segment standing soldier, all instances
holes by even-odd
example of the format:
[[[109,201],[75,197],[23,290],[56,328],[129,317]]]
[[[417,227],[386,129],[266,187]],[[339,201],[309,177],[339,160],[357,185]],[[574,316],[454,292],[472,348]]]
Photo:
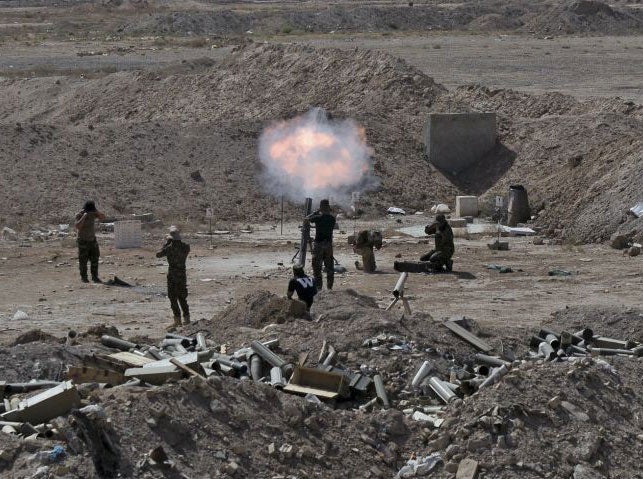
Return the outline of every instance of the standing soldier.
[[[312,255],[312,265],[315,284],[318,290],[323,289],[322,263],[326,267],[327,279],[327,289],[332,290],[334,279],[334,261],[332,239],[333,241],[333,230],[336,225],[336,219],[331,213],[330,205],[327,199],[320,200],[320,209],[309,216],[305,221],[315,224],[316,230]]]
[[[419,259],[422,261],[428,261],[432,264],[434,271],[444,271],[444,267],[448,272],[452,271],[453,261],[451,259],[454,253],[454,238],[452,229],[443,214],[438,214],[434,223],[425,228],[426,235],[435,234],[435,249],[424,255]]]
[[[293,264],[293,277],[289,282],[287,292],[287,298],[292,299],[293,294],[296,290],[299,299],[306,303],[308,312],[313,304],[314,297],[317,293],[317,289],[312,278],[311,278],[305,274],[303,266],[299,264]]]
[[[96,219],[103,221],[106,215],[96,209],[95,202],[90,200],[86,202],[82,210],[75,216],[75,227],[78,232],[78,236],[77,240],[80,275],[83,282],[88,283],[87,268],[87,262],[90,261],[90,266],[92,281],[96,283],[102,283],[98,276],[98,265],[100,254],[99,248],[95,234],[95,223]]]
[[[190,251],[190,246],[182,241],[179,229],[175,226],[171,226],[169,232],[166,243],[160,252],[156,253],[156,257],[167,257],[168,264],[167,283],[167,292],[174,318],[174,323],[166,328],[169,331],[173,331],[179,326],[181,326],[181,310],[183,313],[183,324],[186,325],[190,323],[190,318],[189,307],[187,301],[188,292],[187,288],[186,267],[186,260]]]

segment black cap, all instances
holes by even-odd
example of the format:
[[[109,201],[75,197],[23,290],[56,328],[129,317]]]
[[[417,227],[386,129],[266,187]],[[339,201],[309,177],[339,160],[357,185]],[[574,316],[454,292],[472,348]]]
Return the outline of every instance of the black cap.
[[[91,200],[87,201],[86,201],[84,205],[84,211],[89,212],[96,212],[97,210],[95,204],[95,202]]]
[[[330,209],[330,204],[328,199],[322,199],[320,202],[320,210]]]

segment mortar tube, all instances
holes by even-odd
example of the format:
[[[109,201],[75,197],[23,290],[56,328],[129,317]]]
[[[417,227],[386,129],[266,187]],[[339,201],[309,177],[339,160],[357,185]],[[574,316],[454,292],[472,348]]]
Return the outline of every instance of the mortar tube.
[[[185,338],[166,338],[161,341],[160,347],[164,349],[169,346],[174,346],[179,345],[183,347],[183,348],[187,348],[191,346],[193,344],[192,343],[189,339]]]
[[[217,358],[212,361],[217,363],[222,366],[228,367],[240,372],[247,372],[248,368],[247,364],[233,360],[228,359],[224,358]]]
[[[21,383],[9,383],[4,386],[4,390],[7,395],[18,393],[28,392],[40,389],[47,388],[52,388],[57,386],[61,384],[61,382],[53,381],[33,381],[35,382]]]
[[[394,298],[398,298],[403,295],[405,284],[408,278],[408,272],[402,272],[394,288],[393,292]]]
[[[188,340],[191,344],[195,343],[195,339],[190,337],[185,336],[174,333],[166,333],[165,335],[165,339],[183,339]]]
[[[593,339],[593,344],[597,347],[601,348],[616,349],[631,349],[636,347],[636,342],[629,340],[620,340],[612,338],[600,336],[595,336]]]
[[[560,346],[560,341],[557,336],[552,334],[548,334],[545,339],[545,340],[554,350],[558,350]]]
[[[627,349],[623,349],[601,348],[596,348],[590,347],[590,353],[593,355],[630,355],[630,356],[634,355],[634,351]]]
[[[412,381],[411,384],[413,388],[418,388],[422,380],[431,372],[432,367],[430,361],[424,361],[417,372]]]
[[[501,366],[501,367],[494,369],[488,378],[487,378],[479,385],[478,390],[483,389],[496,383],[505,375],[507,374],[509,370],[506,365]],[[541,344],[546,344],[551,348],[546,342]]]
[[[264,360],[274,367],[278,367],[283,368],[288,363],[261,343],[258,341],[252,341],[251,346],[252,350],[257,354]]]
[[[365,412],[372,408],[377,403],[378,399],[376,396],[375,398],[374,398],[370,400],[366,403],[358,407],[358,410],[364,412]]]
[[[381,403],[384,409],[388,409],[390,406],[390,404],[381,375],[377,374],[373,376],[373,379],[377,396]]]
[[[160,351],[155,347],[153,346],[147,349],[147,355],[152,357],[153,359],[160,360],[164,359],[164,358],[160,353]]]
[[[460,386],[447,381],[441,381],[441,383],[447,387],[452,391],[457,394],[460,390]]]
[[[512,364],[499,358],[494,357],[486,355],[481,353],[477,353],[474,357],[477,361],[483,364],[496,367],[505,366],[510,368]]]
[[[457,397],[455,393],[438,378],[434,376],[429,379],[429,385],[432,390],[447,404],[448,404]]]
[[[539,345],[538,351],[540,356],[544,357],[547,360],[552,360],[556,358],[556,353],[549,343],[548,343],[544,341]]]
[[[123,351],[128,351],[131,349],[137,349],[139,346],[136,344],[122,339],[107,335],[103,335],[100,340],[102,345],[116,349],[119,349]]]
[[[202,350],[206,350],[208,349],[205,336],[203,333],[200,332],[196,334],[196,344],[198,348]]]
[[[544,338],[543,338],[539,336],[532,336],[530,339],[529,346],[534,349],[538,349],[540,343],[544,341]]]
[[[576,345],[573,345],[573,344],[568,347],[568,351],[570,351],[575,354],[580,354],[587,355],[588,353],[588,351],[586,349]]]
[[[263,364],[262,360],[260,356],[255,354],[250,357],[249,361],[250,367],[250,374],[253,380],[257,382],[263,378]]]
[[[633,355],[639,357],[643,356],[643,345],[639,346],[638,346],[632,349]]]

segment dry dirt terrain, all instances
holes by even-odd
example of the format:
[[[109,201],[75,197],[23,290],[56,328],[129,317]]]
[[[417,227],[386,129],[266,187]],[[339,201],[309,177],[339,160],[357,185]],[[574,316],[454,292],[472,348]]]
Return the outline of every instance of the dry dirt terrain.
[[[6,0],[0,3],[0,388],[2,410],[15,408],[19,398],[31,396],[1,382],[62,381],[69,366],[96,365],[117,351],[100,343],[103,333],[133,341],[139,349],[161,344],[171,315],[166,292],[166,262],[155,257],[170,224],[178,225],[192,248],[186,267],[193,322],[177,332],[191,338],[202,332],[211,358],[227,357],[254,341],[280,340],[272,349],[288,363],[320,368],[324,342],[336,349],[335,367],[348,377],[382,377],[390,408],[373,387],[340,400],[324,402],[287,393],[241,369],[223,370],[212,361],[209,377],[105,387],[97,381],[77,385],[80,402],[40,425],[1,423],[0,478],[409,478],[643,479],[643,392],[640,354],[587,354],[601,340],[587,339],[548,361],[530,345],[543,326],[558,334],[592,328],[594,334],[622,340],[625,350],[643,343],[643,258],[609,246],[619,234],[624,244],[643,243],[643,221],[628,210],[643,198],[643,7],[635,1],[602,2],[593,0],[420,2],[360,1],[66,0]],[[302,201],[285,202],[282,234],[280,197],[264,183],[258,145],[262,132],[275,121],[302,115],[315,107],[325,108],[332,120],[353,119],[363,128],[378,186],[362,193],[357,220],[348,205],[334,205],[340,228],[335,234],[335,257],[346,270],[337,274],[335,290],[319,292],[309,315],[284,298],[299,235]],[[495,198],[519,182],[529,191],[535,237],[507,237],[509,251],[490,251],[491,236],[457,234],[453,274],[410,274],[405,291],[411,313],[398,304],[387,312],[398,276],[393,261],[413,261],[432,247],[433,238],[408,236],[397,229],[432,223],[430,207],[468,193],[479,197],[483,221],[489,222]],[[499,143],[478,165],[457,175],[437,169],[426,160],[423,130],[430,112],[496,112]],[[151,212],[159,224],[143,231],[143,248],[117,250],[113,233],[99,232],[102,280],[118,277],[132,287],[80,283],[74,235],[64,229],[88,197],[113,220]],[[383,231],[384,247],[376,253],[377,274],[358,272],[348,237],[364,227]],[[479,349],[450,332],[442,321],[464,315],[461,325],[490,346],[489,355],[503,358],[484,387]],[[458,396],[446,403],[429,387],[430,376]],[[426,361],[432,372],[414,387],[411,380]],[[389,206],[404,207],[407,216],[387,216]],[[205,218],[206,208],[214,208],[212,226]],[[112,360],[109,367],[121,373],[126,367]],[[64,340],[71,329],[79,334],[73,342]]]

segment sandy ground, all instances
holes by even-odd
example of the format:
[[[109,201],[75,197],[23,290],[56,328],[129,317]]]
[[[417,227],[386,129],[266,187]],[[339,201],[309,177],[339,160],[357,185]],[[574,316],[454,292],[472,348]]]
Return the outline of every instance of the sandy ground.
[[[437,319],[463,313],[484,324],[495,325],[511,324],[536,327],[554,311],[569,306],[591,304],[606,306],[639,306],[643,276],[640,257],[630,258],[606,246],[533,245],[532,238],[509,238],[510,252],[493,252],[486,247],[489,238],[457,239],[454,272],[449,275],[412,275],[407,284],[406,294],[414,310],[428,312]],[[113,248],[113,236],[101,236],[102,260],[100,275],[106,280],[114,275],[137,286],[132,289],[81,283],[78,276],[76,249],[62,247],[59,240],[23,247],[7,242],[0,243],[0,342],[4,342],[29,329],[37,328],[61,336],[70,328],[81,331],[100,323],[116,326],[126,335],[143,334],[158,337],[171,316],[165,293],[165,263],[153,255],[162,242],[160,234],[157,240],[147,238],[142,249],[120,250]],[[210,318],[236,298],[259,288],[284,295],[290,271],[289,265],[298,241],[296,224],[286,224],[283,236],[269,225],[258,225],[252,234],[216,235],[211,248],[207,237],[195,236],[186,240],[193,244],[188,264],[189,297],[193,319]],[[398,277],[392,264],[398,254],[411,261],[431,247],[424,240],[390,233],[377,257],[379,272],[371,276],[355,270],[354,261],[358,258],[347,245],[346,236],[352,233],[353,223],[346,223],[344,233],[336,237],[336,259],[349,270],[337,276],[336,289],[351,288],[377,299],[383,308],[392,298],[391,292]],[[516,272],[503,274],[487,269],[486,264],[510,265]],[[401,226],[390,218],[371,225],[384,229]],[[549,277],[550,269],[564,269],[574,273],[568,277]],[[19,321],[11,320],[17,310],[26,311],[30,319]],[[403,225],[422,223],[423,219],[407,218]]]
[[[378,49],[404,59],[449,88],[476,83],[493,88],[507,88],[534,93],[557,91],[581,98],[617,96],[643,104],[643,90],[640,79],[643,75],[643,38],[639,36],[565,37],[539,38],[520,35],[485,35],[436,33],[424,35],[408,34],[398,36],[360,35],[281,36],[270,40],[288,43],[304,43],[321,47]],[[135,42],[114,41],[110,42],[64,42],[48,41],[33,45],[9,42],[0,45],[0,76],[25,77],[65,74],[90,74],[99,75],[123,70],[176,68],[199,59],[209,58],[217,62],[228,53],[230,47],[212,48],[217,42],[212,41],[204,48],[190,48],[179,46],[156,46],[148,39]],[[89,52],[103,52],[106,54],[93,56],[77,56]]]

